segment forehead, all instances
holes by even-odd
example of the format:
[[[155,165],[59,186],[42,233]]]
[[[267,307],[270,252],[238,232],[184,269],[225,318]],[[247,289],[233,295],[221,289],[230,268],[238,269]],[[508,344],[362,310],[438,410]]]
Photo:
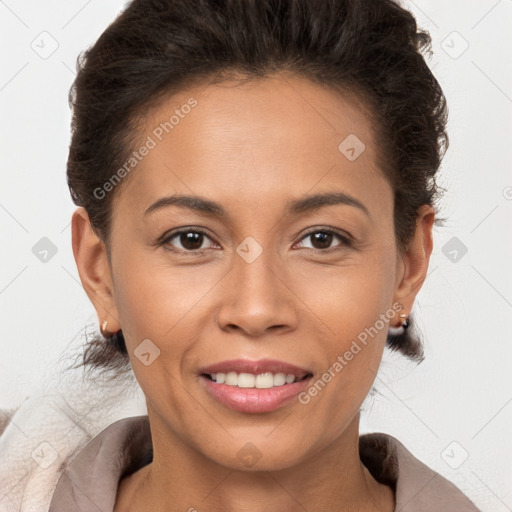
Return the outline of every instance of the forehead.
[[[370,118],[357,98],[295,76],[278,75],[244,82],[234,80],[211,84],[202,84],[188,88],[167,98],[146,114],[140,132],[139,145],[149,147],[130,176],[120,200],[141,218],[147,207],[159,197],[178,193],[209,197],[235,207],[254,202],[253,206],[282,201],[283,197],[298,197],[307,193],[324,191],[332,187],[356,196],[370,208],[383,200],[391,190],[376,163],[378,155]]]

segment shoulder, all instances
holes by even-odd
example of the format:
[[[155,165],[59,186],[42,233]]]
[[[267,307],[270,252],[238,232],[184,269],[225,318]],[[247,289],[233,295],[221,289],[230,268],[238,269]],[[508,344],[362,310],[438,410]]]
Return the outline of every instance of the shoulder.
[[[76,420],[65,405],[61,397],[51,395],[45,396],[26,397],[21,405],[13,410],[1,409],[2,422],[0,440],[0,489],[10,489],[3,497],[2,504],[6,510],[46,510],[57,482],[61,474],[74,458],[82,447],[90,440],[97,428],[78,427]]]
[[[66,436],[66,432],[70,430],[70,425],[61,417],[54,416],[55,411],[40,397],[28,398],[17,408],[0,410],[0,489],[10,490],[3,496],[2,503],[6,510],[28,510],[31,506],[35,510],[47,503],[56,480],[76,448],[74,444],[75,439]]]
[[[361,460],[372,474],[376,480],[391,486],[395,490],[396,504],[396,510],[403,512],[436,512],[450,509],[459,512],[479,512],[479,510],[470,499],[463,494],[454,484],[419,460],[398,440],[392,436],[382,433],[361,434],[359,447]]]
[[[153,456],[151,435],[148,416],[142,415],[133,417],[124,418],[114,422],[104,429],[84,446],[61,476],[54,491],[49,508],[49,512],[85,511],[90,509],[91,500],[100,510],[113,510],[121,479],[132,474],[152,461]]]

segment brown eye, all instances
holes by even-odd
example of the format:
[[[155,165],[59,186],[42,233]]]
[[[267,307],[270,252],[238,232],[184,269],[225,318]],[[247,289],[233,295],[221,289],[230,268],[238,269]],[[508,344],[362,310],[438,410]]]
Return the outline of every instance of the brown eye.
[[[314,248],[321,249],[325,249],[329,248],[332,242],[334,235],[330,233],[322,232],[317,232],[310,235]]]
[[[195,230],[189,229],[175,232],[164,238],[160,244],[165,246],[170,245],[172,250],[178,252],[202,252],[210,247],[202,247],[205,241],[210,238],[207,234],[200,230]]]
[[[204,235],[200,233],[194,232],[185,232],[187,233],[182,233],[177,236],[179,236],[179,240],[183,247],[187,250],[197,250],[201,248],[203,241]]]
[[[301,240],[311,240],[311,249],[323,252],[329,252],[338,248],[347,247],[351,245],[350,239],[346,236],[331,229],[318,229],[311,231],[304,236]],[[335,239],[341,240],[342,243],[331,248],[331,245]]]

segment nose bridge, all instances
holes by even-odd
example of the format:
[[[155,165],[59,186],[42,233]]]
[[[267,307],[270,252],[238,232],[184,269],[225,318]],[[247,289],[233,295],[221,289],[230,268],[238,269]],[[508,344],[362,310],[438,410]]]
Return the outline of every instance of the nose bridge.
[[[262,333],[265,329],[275,326],[290,326],[296,322],[293,303],[293,296],[285,284],[286,276],[278,254],[270,247],[265,247],[252,237],[248,237],[239,244],[233,257],[233,267],[230,273],[230,277],[226,283],[227,289],[221,300],[218,320],[221,327],[231,326],[235,325],[251,334]]]
[[[276,275],[279,271],[278,257],[269,244],[265,247],[251,237],[247,237],[236,249],[236,255],[234,258],[234,271],[237,281],[242,285],[250,289],[255,293],[261,294],[270,292],[274,293],[277,291],[275,286],[272,286],[277,279]]]

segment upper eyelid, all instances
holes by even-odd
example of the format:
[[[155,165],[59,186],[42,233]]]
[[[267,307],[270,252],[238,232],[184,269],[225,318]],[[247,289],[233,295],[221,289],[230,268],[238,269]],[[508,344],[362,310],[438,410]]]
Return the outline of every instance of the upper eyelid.
[[[317,232],[330,232],[337,236],[348,239],[348,240],[352,240],[352,236],[347,232],[343,230],[335,228],[325,227],[318,227],[320,228],[314,227],[316,228],[312,228],[304,233],[301,239],[307,236]]]
[[[339,238],[342,242],[345,247],[349,247],[353,246],[353,240],[352,236],[347,233],[343,232],[342,230],[338,230],[333,228],[314,228],[307,232],[299,239],[299,243],[306,238],[311,235],[318,232],[328,232]],[[333,248],[328,249],[311,249],[321,252],[327,252]]]

